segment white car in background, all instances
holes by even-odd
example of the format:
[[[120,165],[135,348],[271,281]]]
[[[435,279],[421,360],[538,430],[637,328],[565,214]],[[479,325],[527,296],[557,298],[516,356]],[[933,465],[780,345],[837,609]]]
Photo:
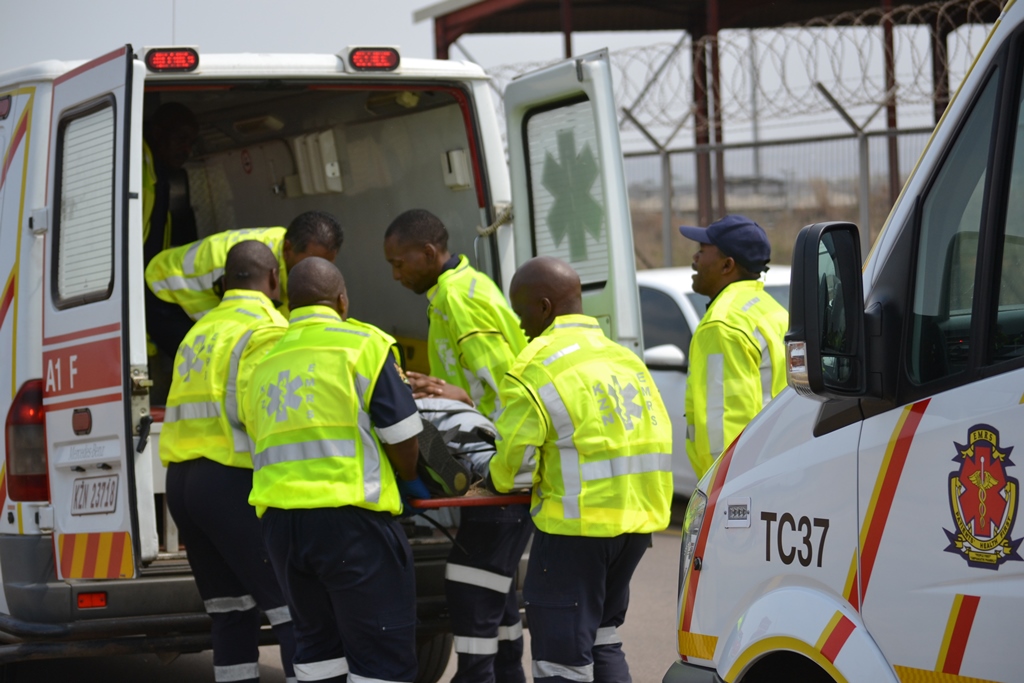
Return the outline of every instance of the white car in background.
[[[697,479],[686,454],[685,445],[686,423],[684,408],[688,354],[693,331],[706,310],[709,298],[692,291],[693,270],[688,266],[637,271],[644,345],[644,358],[666,405],[673,427],[673,471],[674,489],[677,496],[688,497],[696,486]],[[790,266],[770,266],[764,277],[766,291],[781,304],[789,309]]]

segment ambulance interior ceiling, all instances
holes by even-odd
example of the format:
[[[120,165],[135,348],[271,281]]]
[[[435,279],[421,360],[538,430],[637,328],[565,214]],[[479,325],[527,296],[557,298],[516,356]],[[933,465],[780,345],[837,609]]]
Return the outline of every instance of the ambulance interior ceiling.
[[[176,101],[187,105],[196,115],[201,129],[188,165],[189,191],[200,237],[227,229],[287,225],[297,215],[310,209],[331,212],[343,226],[344,242],[336,262],[346,278],[352,316],[377,325],[395,335],[426,339],[426,299],[409,291],[392,279],[390,267],[383,257],[383,234],[390,221],[405,210],[422,207],[438,215],[450,231],[450,252],[467,254],[475,264],[474,241],[480,217],[463,114],[452,93],[441,90],[312,90],[307,87],[253,86],[235,89],[149,92],[145,103],[145,119],[163,102]],[[462,150],[470,171],[453,176],[448,154]]]

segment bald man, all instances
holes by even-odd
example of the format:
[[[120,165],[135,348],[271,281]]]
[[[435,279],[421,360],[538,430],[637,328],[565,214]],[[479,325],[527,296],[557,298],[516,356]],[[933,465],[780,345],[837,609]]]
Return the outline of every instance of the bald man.
[[[413,681],[417,673],[415,638],[416,613],[413,558],[405,534],[394,518],[402,512],[402,496],[430,497],[416,474],[418,438],[423,426],[409,388],[397,367],[393,338],[373,326],[347,318],[348,300],[341,273],[327,260],[311,256],[296,265],[289,274],[290,328],[254,371],[246,403],[247,424],[255,444],[253,489],[249,499],[262,521],[263,536],[273,567],[289,598],[296,629],[295,669],[299,680],[342,681]]]
[[[220,304],[193,326],[178,349],[159,446],[160,459],[168,467],[166,493],[168,506],[187,551],[188,560],[212,624],[215,681],[259,681],[260,608],[264,611],[278,638],[286,677],[293,677],[294,636],[289,609],[276,578],[266,560],[260,526],[248,501],[254,475],[249,440],[239,415],[238,397],[244,395],[253,366],[285,331],[287,322],[271,303],[279,294],[278,262],[271,250],[260,242],[246,241],[236,244],[227,254],[224,277],[227,290]]]
[[[569,264],[542,256],[526,262],[513,276],[510,299],[530,342],[501,383],[500,399],[504,409],[496,423],[500,438],[489,470],[494,489],[501,492],[532,485],[531,509],[536,527],[524,588],[535,682],[586,681],[625,683],[631,681],[617,629],[625,620],[631,576],[651,541],[651,533],[668,526],[672,493],[670,421],[656,386],[641,359],[604,335],[597,320],[582,313],[581,280]]]

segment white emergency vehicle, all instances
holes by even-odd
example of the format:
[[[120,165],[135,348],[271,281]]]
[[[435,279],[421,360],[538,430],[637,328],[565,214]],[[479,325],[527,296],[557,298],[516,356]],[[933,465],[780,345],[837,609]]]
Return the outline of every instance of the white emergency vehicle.
[[[862,270],[857,229],[846,223],[820,223],[803,229],[794,252],[787,358],[790,386],[761,412],[701,480],[685,516],[680,565],[678,660],[664,677],[665,683],[796,681],[902,682],[1024,681],[1024,563],[1019,464],[1024,443],[1024,278],[1024,3],[1010,1],[923,153]]]
[[[200,236],[227,229],[286,225],[303,210],[326,210],[339,218],[346,236],[337,262],[347,280],[352,315],[400,337],[412,368],[425,371],[426,302],[394,282],[383,254],[383,231],[396,215],[413,207],[435,212],[451,230],[451,247],[507,288],[517,263],[538,254],[570,260],[582,274],[587,312],[600,318],[608,333],[639,353],[641,342],[630,222],[607,53],[593,53],[520,78],[507,88],[508,164],[488,77],[475,64],[402,58],[394,48],[350,48],[336,55],[202,54],[193,48],[135,50],[128,45],[88,62],[44,62],[0,74],[0,415],[5,419],[0,496],[0,665],[20,659],[148,651],[195,651],[210,647],[207,618],[163,502],[163,473],[157,455],[160,410],[150,404],[144,305],[142,185],[143,128],[148,117],[164,102],[181,102],[195,113],[201,130],[188,170],[187,192]],[[445,667],[450,647],[443,596],[444,537],[412,538],[418,567],[421,680],[435,681]],[[514,219],[501,221],[514,201]]]

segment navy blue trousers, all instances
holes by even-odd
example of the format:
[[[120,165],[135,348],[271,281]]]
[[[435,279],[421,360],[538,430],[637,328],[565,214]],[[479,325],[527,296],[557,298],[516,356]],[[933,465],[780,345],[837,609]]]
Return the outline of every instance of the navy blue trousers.
[[[167,503],[184,545],[200,595],[211,618],[215,681],[259,681],[259,635],[261,619],[258,608],[265,612],[281,647],[281,657],[286,676],[293,677],[292,661],[295,650],[293,627],[285,598],[267,558],[258,518],[248,500],[252,485],[252,470],[225,466],[205,458],[168,465],[166,491]]]
[[[302,509],[268,509],[263,517],[263,535],[273,565],[291,606],[297,641],[295,668],[297,680],[342,683],[349,672],[349,682],[369,679],[381,682],[412,683],[417,673],[415,630],[416,613],[414,568],[411,549],[402,528],[391,515],[347,506],[336,508]]]
[[[617,631],[624,621],[629,599],[629,583],[636,568],[651,542],[651,534],[625,534],[610,538],[583,537],[548,534],[538,530],[532,543],[524,589],[524,597],[531,636],[534,682],[541,683],[592,681],[599,683],[632,683]]]
[[[445,587],[459,667],[451,683],[524,683],[522,625],[514,580],[517,568],[534,527],[527,504],[502,507],[466,507],[461,510],[460,527],[448,559]]]

